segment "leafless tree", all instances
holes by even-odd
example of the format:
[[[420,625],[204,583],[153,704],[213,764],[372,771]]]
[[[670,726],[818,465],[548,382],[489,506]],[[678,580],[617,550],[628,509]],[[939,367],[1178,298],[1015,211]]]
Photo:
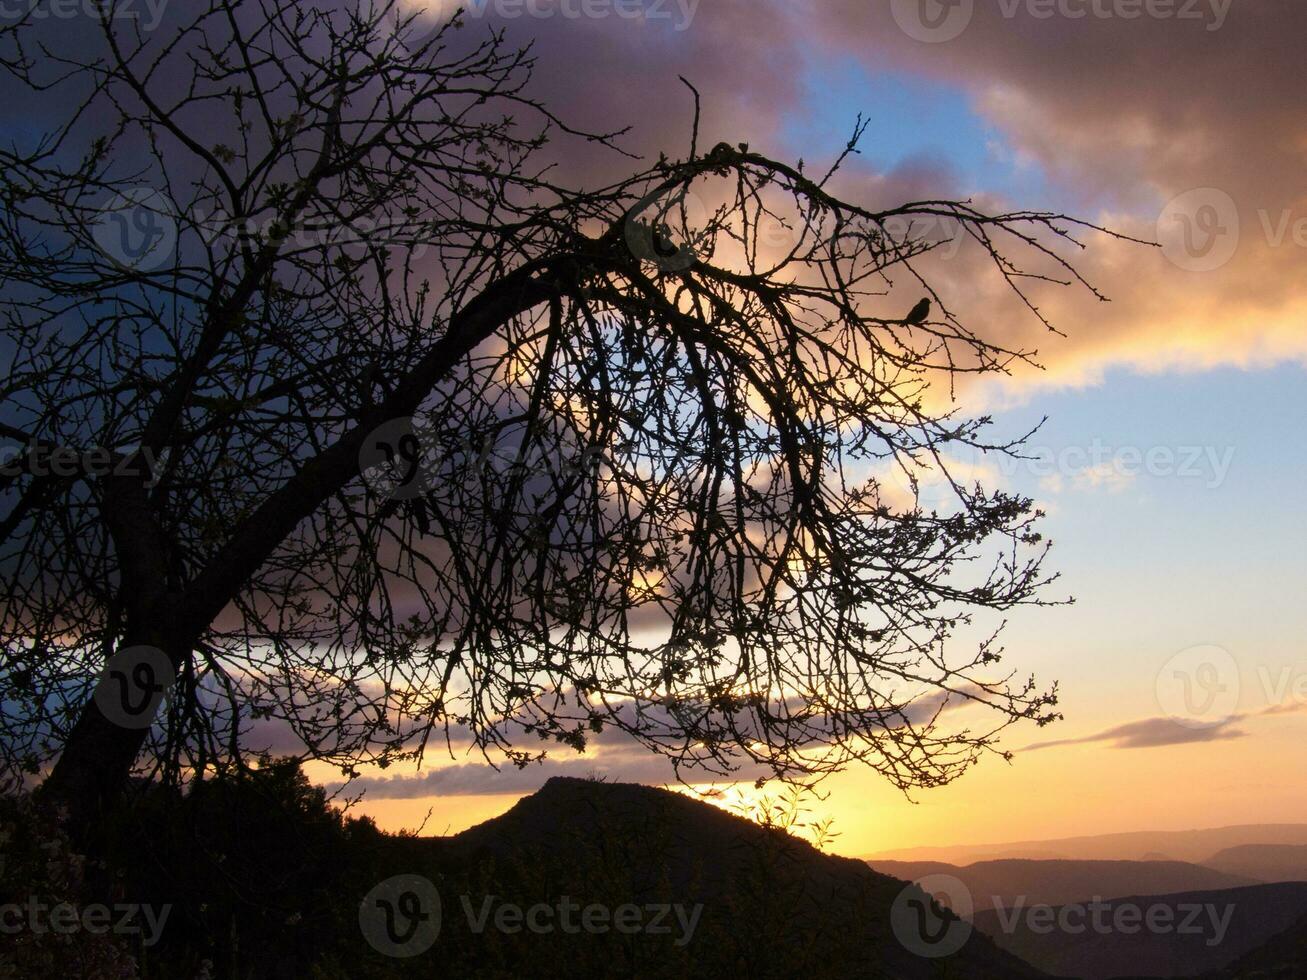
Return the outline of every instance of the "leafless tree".
[[[548,741],[581,749],[599,733],[624,733],[689,770],[809,779],[863,761],[903,788],[941,784],[960,774],[1015,720],[1051,721],[1055,694],[996,669],[996,643],[948,644],[973,611],[1044,601],[1044,550],[1031,500],[986,490],[948,468],[954,447],[1014,453],[978,420],[930,408],[929,394],[964,374],[998,372],[1032,355],[968,331],[921,271],[935,243],[902,231],[915,220],[952,222],[1023,299],[1034,283],[1083,283],[1066,257],[1084,224],[1046,213],[987,214],[962,201],[921,201],[874,211],[836,197],[837,166],[817,176],[739,145],[700,150],[696,113],[689,155],[648,165],[623,154],[621,134],[581,134],[530,94],[531,54],[457,20],[432,31],[392,7],[275,1],[204,0],[150,33],[111,15],[77,43],[45,48],[37,28],[17,24],[4,38],[5,91],[43,111],[49,127],[0,149],[4,334],[11,365],[3,397],[3,753],[9,771],[45,772],[48,791],[86,818],[140,766],[174,780],[239,762],[242,748],[279,724],[343,770],[421,757],[433,737],[525,766]],[[630,176],[597,189],[569,188],[557,165],[584,147],[623,163]],[[914,489],[925,466],[949,474],[950,500],[927,508],[891,493],[893,469]],[[167,694],[152,724],[124,725],[112,696]],[[980,728],[952,726],[942,708],[962,701],[990,708]],[[906,309],[926,293],[935,313]]]

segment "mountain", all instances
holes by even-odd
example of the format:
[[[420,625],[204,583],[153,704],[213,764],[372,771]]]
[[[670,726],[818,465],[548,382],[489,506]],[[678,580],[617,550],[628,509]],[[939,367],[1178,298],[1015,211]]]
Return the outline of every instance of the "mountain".
[[[1091,861],[1010,859],[978,862],[963,867],[939,862],[872,861],[873,869],[898,878],[915,881],[928,875],[945,874],[961,880],[970,891],[976,911],[1011,905],[1019,898],[1024,898],[1026,905],[1061,905],[1096,897],[1107,899],[1140,894],[1163,894],[1237,887],[1257,883],[1261,880],[1187,862],[1171,861]]]
[[[1307,912],[1307,883],[1281,883],[1159,896],[1131,896],[1093,905],[1067,905],[1057,908],[1028,906],[983,911],[975,915],[975,926],[995,940],[996,944],[1050,974],[1094,980],[1128,977],[1191,977],[1225,970],[1241,958],[1265,947],[1271,940],[1295,926]]]
[[[40,930],[0,945],[0,977],[115,976],[378,980],[630,977],[869,978],[876,980],[1034,980],[1045,977],[933,902],[921,889],[681,794],[640,786],[556,778],[500,816],[449,838],[383,833],[369,819],[348,817],[289,758],[177,788],[149,783],[105,815],[97,860],[73,855],[56,813],[30,798],[0,796],[0,834],[6,842],[0,868],[0,903],[38,901],[45,907],[122,903],[159,927],[146,943],[128,933]],[[148,947],[148,973],[118,968]]]
[[[1241,957],[1233,964],[1224,970],[1205,975],[1202,980],[1295,980],[1307,975],[1307,915],[1296,921],[1289,929],[1273,937],[1260,947]]]
[[[1220,850],[1250,844],[1307,845],[1307,824],[1262,824],[1179,831],[1147,831],[992,844],[935,846],[888,850],[865,856],[871,864],[877,865],[887,860],[910,861],[935,861],[963,865],[979,861],[1003,859],[1140,860],[1163,854],[1174,860],[1201,863]]]
[[[1205,866],[1232,874],[1244,875],[1266,882],[1307,881],[1307,845],[1259,844],[1248,844],[1224,849],[1202,862]]]
[[[936,960],[919,956],[908,947],[928,930],[924,924],[906,943],[899,938],[906,926],[916,927],[930,900],[918,888],[874,871],[858,860],[825,854],[801,841],[681,794],[644,786],[555,777],[506,813],[449,838],[432,841],[441,868],[445,926],[452,949],[468,943],[448,892],[466,888],[476,905],[487,891],[526,904],[568,894],[603,903],[702,905],[701,921],[686,949],[689,975],[805,976],[852,976],[907,980],[941,977],[978,978],[1044,976],[936,906],[934,925],[967,940],[954,955]],[[555,957],[542,936],[527,936],[521,945],[522,963]],[[516,948],[494,936],[507,962],[517,959]]]

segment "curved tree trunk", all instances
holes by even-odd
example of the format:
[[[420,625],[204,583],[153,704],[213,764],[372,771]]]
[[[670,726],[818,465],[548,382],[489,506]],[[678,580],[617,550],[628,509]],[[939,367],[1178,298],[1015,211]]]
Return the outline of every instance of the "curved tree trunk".
[[[104,715],[97,700],[92,698],[84,707],[53,770],[40,788],[41,798],[66,810],[74,833],[81,833],[93,827],[105,810],[113,804],[126,785],[133,765],[146,739],[148,729],[132,729],[116,724]]]
[[[453,316],[447,329],[383,402],[362,413],[353,427],[336,442],[302,462],[292,477],[235,527],[221,553],[184,586],[172,591],[171,570],[164,559],[172,545],[141,481],[117,476],[105,480],[105,519],[132,593],[123,597],[129,624],[122,647],[144,643],[166,650],[178,670],[197,639],[293,529],[359,472],[359,453],[369,433],[388,420],[409,415],[460,360],[510,319],[558,295],[558,275],[575,273],[576,265],[603,266],[599,258],[618,246],[621,224],[580,252],[568,252],[518,268],[489,285]],[[43,795],[65,808],[76,828],[90,828],[124,789],[149,728],[124,728],[105,716],[93,696],[70,733],[59,760],[40,790]],[[142,437],[142,443],[160,451],[180,401],[175,401],[150,424],[160,431]],[[189,379],[178,390],[190,391]]]
[[[85,841],[106,811],[116,803],[128,784],[131,772],[182,662],[177,652],[190,646],[166,642],[158,631],[131,634],[118,645],[66,740],[59,759],[37,792],[42,800],[62,809],[68,818],[70,832]],[[141,662],[133,656],[115,667],[114,660],[130,647],[144,652],[154,668],[145,676],[133,674],[131,665]]]

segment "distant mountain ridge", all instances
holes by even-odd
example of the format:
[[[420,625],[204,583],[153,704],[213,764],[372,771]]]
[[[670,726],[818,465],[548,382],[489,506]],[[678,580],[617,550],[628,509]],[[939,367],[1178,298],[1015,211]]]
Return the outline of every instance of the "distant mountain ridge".
[[[1224,977],[1301,977],[1299,973],[1225,972],[1239,960],[1281,962],[1301,949],[1302,937],[1293,932],[1307,915],[1307,883],[1276,883],[1229,889],[1162,895],[1129,896],[1105,902],[1092,911],[1086,903],[1036,911],[1027,908],[978,912],[974,919],[976,928],[990,936],[999,946],[1052,975],[1087,980],[1215,976]]]
[[[1178,831],[1144,831],[1070,837],[1058,839],[988,844],[928,846],[885,850],[863,857],[873,865],[887,861],[936,861],[959,865],[989,860],[1014,859],[1058,860],[1140,860],[1163,855],[1172,860],[1202,864],[1222,850],[1249,845],[1284,845],[1307,846],[1307,823],[1294,824],[1258,824]]]
[[[1259,879],[1226,872],[1203,865],[1176,861],[1088,861],[1007,859],[960,866],[939,862],[869,861],[873,869],[912,882],[929,875],[944,874],[960,880],[970,891],[976,911],[1011,905],[1020,897],[1027,904],[1061,905],[1096,898],[1108,899],[1141,894],[1162,894],[1238,887],[1259,883]]]
[[[1248,844],[1227,848],[1218,852],[1203,862],[1205,866],[1230,873],[1249,876],[1266,882],[1307,881],[1307,845],[1273,844]]]

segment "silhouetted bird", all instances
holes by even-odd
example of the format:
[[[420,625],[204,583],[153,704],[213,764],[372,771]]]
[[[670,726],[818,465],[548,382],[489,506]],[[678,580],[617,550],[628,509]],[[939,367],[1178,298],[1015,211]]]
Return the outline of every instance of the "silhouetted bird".
[[[909,313],[904,322],[909,325],[918,325],[926,321],[931,309],[931,302],[929,298],[923,298]]]

